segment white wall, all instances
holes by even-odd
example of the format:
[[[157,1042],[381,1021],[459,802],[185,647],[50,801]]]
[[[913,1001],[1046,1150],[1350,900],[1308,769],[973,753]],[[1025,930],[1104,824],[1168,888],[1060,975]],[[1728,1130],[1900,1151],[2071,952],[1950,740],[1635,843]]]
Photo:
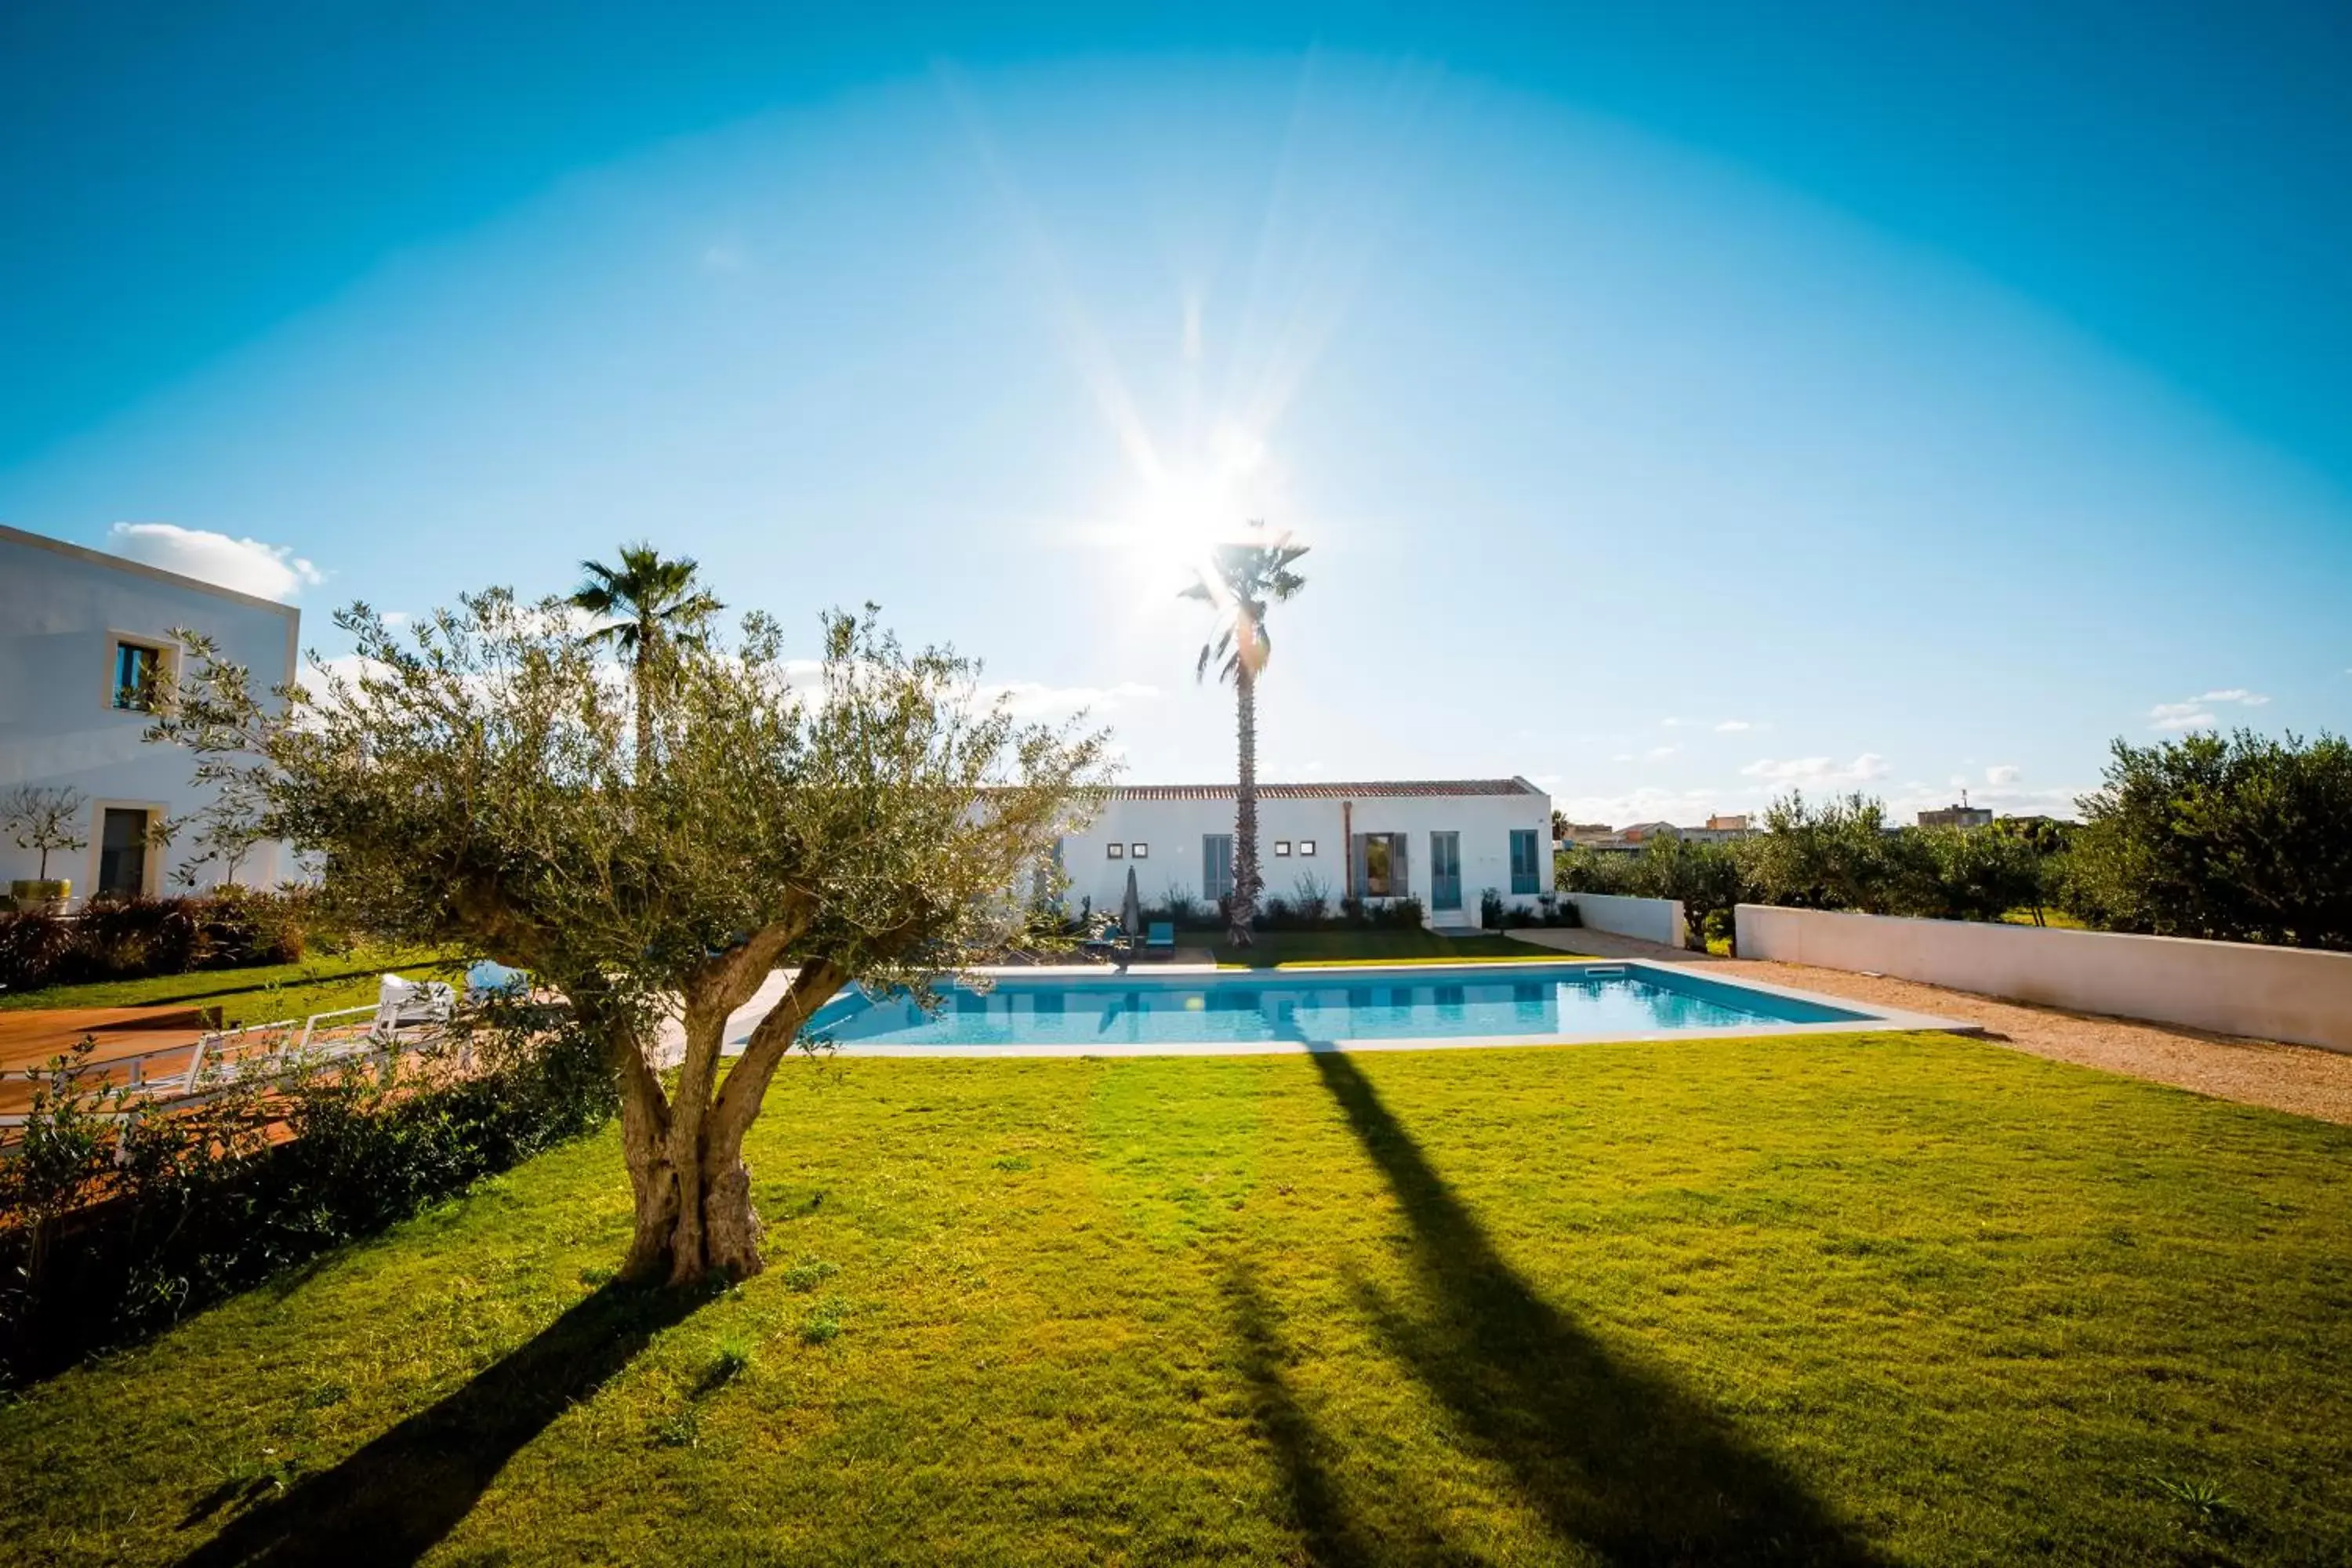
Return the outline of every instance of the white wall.
[[[2237,943],[1958,921],[1927,921],[1743,905],[1735,911],[1738,956],[1894,975],[1968,992],[2092,1013],[2173,1023],[2221,1033],[2352,1050],[2352,954]]]
[[[1509,795],[1259,800],[1259,841],[1265,897],[1295,898],[1299,878],[1310,874],[1323,884],[1335,913],[1349,877],[1344,816],[1356,833],[1407,833],[1407,893],[1429,904],[1432,831],[1458,832],[1464,910],[1475,921],[1484,889],[1494,888],[1508,904],[1532,905],[1535,895],[1514,898],[1509,891],[1509,830],[1537,829],[1539,890],[1552,889],[1549,796],[1536,791]],[[1087,831],[1066,837],[1062,852],[1071,909],[1088,897],[1097,910],[1117,911],[1123,901],[1127,872],[1134,868],[1142,903],[1164,902],[1171,885],[1183,887],[1195,900],[1205,898],[1202,840],[1208,835],[1234,833],[1235,806],[1229,794],[1218,799],[1111,800]],[[1129,849],[1139,841],[1150,847],[1146,858],[1108,858],[1106,846],[1115,841]],[[1276,855],[1278,840],[1293,846],[1289,858]],[[1307,839],[1317,846],[1312,858],[1297,852]]]
[[[248,666],[259,690],[286,682],[294,669],[299,635],[297,610],[62,542],[0,526],[0,790],[23,784],[73,786],[90,797],[80,833],[89,848],[51,853],[50,875],[72,879],[77,900],[98,884],[100,823],[108,805],[184,816],[206,801],[190,784],[194,758],[183,749],[143,742],[148,715],[112,708],[113,647],[118,636],[169,647],[173,627],[192,627],[217,638],[223,656]],[[239,868],[240,881],[267,887],[295,873],[278,845],[257,846]],[[194,851],[183,842],[148,856],[148,890],[169,891],[169,874]],[[0,837],[0,882],[36,875],[37,857]]]
[[[1684,907],[1679,900],[1580,893],[1565,895],[1576,908],[1582,924],[1593,930],[1679,948],[1685,946],[1686,926]]]

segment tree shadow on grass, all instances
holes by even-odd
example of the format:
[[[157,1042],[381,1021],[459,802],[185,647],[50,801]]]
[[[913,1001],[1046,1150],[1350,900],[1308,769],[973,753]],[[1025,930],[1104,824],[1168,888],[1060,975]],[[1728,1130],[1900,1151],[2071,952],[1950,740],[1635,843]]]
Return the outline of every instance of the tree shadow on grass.
[[[1283,1370],[1287,1358],[1274,1313],[1247,1265],[1235,1264],[1223,1285],[1240,1352],[1240,1369],[1251,1390],[1254,1420],[1276,1461],[1307,1562],[1324,1568],[1350,1568],[1381,1561],[1352,1520],[1318,1449],[1318,1437],[1312,1419],[1297,1401]]]
[[[282,1496],[236,1516],[218,1535],[181,1559],[181,1568],[225,1568],[231,1564],[405,1564],[415,1563],[461,1521],[511,1458],[566,1410],[623,1370],[659,1331],[679,1322],[711,1297],[701,1292],[614,1286],[597,1290],[451,1395],[394,1426],[329,1470],[300,1479]],[[233,1499],[217,1495],[192,1512],[184,1529]]]
[[[1578,1543],[1612,1563],[1820,1564],[1863,1568],[1885,1561],[1852,1535],[1784,1468],[1748,1445],[1719,1414],[1660,1375],[1624,1364],[1518,1276],[1348,1055],[1326,1048],[1311,1058],[1360,1142],[1385,1177],[1411,1228],[1411,1261],[1431,1303],[1426,1312],[1407,1313],[1366,1283],[1358,1293],[1384,1343],[1441,1400],[1476,1445],[1508,1468],[1522,1497],[1561,1541]]]

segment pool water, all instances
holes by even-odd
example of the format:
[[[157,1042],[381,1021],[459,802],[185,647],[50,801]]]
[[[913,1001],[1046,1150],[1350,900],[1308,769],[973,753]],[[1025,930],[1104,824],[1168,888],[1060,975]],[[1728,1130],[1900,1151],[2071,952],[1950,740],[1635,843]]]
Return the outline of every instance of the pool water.
[[[1628,1036],[1670,1031],[1867,1021],[1869,1016],[1677,973],[1612,966],[1536,965],[1349,974],[1248,972],[1181,975],[1116,974],[1003,979],[986,991],[956,984],[941,988],[941,1005],[928,1013],[901,992],[873,998],[853,990],[820,1009],[808,1033],[840,1046],[1064,1046]]]

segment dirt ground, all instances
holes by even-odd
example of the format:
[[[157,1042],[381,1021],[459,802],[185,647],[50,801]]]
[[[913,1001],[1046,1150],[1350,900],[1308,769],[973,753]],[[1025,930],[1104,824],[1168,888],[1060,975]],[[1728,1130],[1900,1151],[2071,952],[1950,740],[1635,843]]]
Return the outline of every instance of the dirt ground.
[[[2057,1060],[2121,1073],[2227,1099],[2352,1126],[2352,1054],[2219,1035],[2175,1026],[2081,1014],[2001,1000],[1908,981],[1787,963],[1700,955],[1585,929],[1510,932],[1536,942],[1602,956],[1706,966],[1715,972],[1981,1025],[1993,1044]]]

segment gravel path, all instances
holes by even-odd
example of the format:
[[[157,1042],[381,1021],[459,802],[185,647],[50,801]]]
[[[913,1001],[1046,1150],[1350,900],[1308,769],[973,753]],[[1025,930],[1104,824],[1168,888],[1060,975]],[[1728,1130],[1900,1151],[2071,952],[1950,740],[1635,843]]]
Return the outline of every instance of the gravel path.
[[[1601,956],[1705,965],[1719,973],[1983,1025],[1992,1043],[2035,1055],[2163,1083],[2202,1093],[2352,1126],[2352,1054],[2212,1034],[2180,1026],[2074,1013],[1959,992],[1914,982],[1781,963],[1713,957],[1581,929],[1510,932],[1539,944]]]

